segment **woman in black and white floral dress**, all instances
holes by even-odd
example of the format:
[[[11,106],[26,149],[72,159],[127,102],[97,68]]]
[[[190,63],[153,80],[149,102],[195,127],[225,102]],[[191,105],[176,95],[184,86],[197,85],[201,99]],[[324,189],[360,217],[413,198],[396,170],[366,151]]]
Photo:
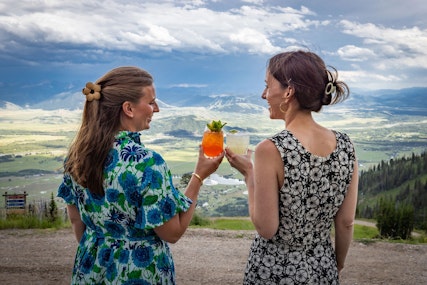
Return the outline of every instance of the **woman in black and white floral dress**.
[[[257,145],[253,164],[251,160],[252,151],[245,155],[236,155],[226,148],[226,156],[231,165],[240,171],[244,176],[248,190],[249,212],[258,233],[251,247],[243,284],[339,284],[339,274],[342,270],[352,237],[357,197],[358,175],[354,146],[346,134],[323,127],[313,119],[312,112],[319,112],[323,105],[336,104],[349,96],[349,89],[345,83],[337,80],[337,72],[328,70],[322,59],[312,52],[296,51],[278,54],[270,59],[266,74],[266,87],[261,97],[269,103],[270,119],[283,119],[287,128]],[[335,229],[335,247],[333,247],[330,234],[333,222]]]

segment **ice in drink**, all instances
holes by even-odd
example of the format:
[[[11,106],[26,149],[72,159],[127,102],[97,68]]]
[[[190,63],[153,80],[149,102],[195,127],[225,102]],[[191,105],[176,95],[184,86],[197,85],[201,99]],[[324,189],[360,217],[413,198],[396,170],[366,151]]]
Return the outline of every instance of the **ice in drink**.
[[[203,135],[202,143],[203,151],[204,149],[204,154],[208,157],[215,157],[219,155],[223,152],[224,136],[223,132],[221,131],[214,131],[206,130]]]
[[[250,137],[248,133],[238,132],[231,132],[226,134],[226,141],[227,147],[231,149],[231,151],[237,154],[246,154],[248,147],[249,147]]]

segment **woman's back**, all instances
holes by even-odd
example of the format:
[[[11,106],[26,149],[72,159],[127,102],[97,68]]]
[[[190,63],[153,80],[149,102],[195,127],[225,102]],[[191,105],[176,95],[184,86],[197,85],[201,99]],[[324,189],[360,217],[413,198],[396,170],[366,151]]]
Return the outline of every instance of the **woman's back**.
[[[72,283],[81,284],[123,284],[127,282],[134,284],[175,284],[175,271],[171,252],[166,242],[156,235],[154,228],[163,224],[179,212],[187,210],[192,202],[178,190],[173,187],[169,169],[161,156],[155,152],[146,148],[140,141],[140,134],[136,132],[121,131],[116,135],[114,143],[105,163],[104,176],[105,195],[101,197],[93,195],[89,190],[79,185],[68,175],[64,175],[64,182],[60,187],[58,196],[63,198],[68,203],[76,205],[85,224],[86,228],[78,247],[74,269]]]
[[[334,132],[335,140],[335,148],[325,156],[319,156],[308,151],[294,135],[288,131],[283,131],[271,139],[278,149],[284,164],[284,184],[280,191],[280,231],[287,231],[291,220],[295,223],[288,234],[293,236],[292,241],[299,245],[310,241],[310,235],[328,235],[332,221],[343,200],[351,180],[355,156],[353,146],[346,135]],[[314,242],[318,242],[321,236],[316,236]]]
[[[329,129],[324,127],[317,123],[313,120],[312,116],[302,115],[302,117],[300,112],[297,120],[293,120],[297,123],[292,122],[292,124],[288,122],[286,128],[292,135],[302,146],[306,151],[314,155],[321,157],[326,157],[332,153],[336,149],[337,145],[337,140],[335,132]]]
[[[258,280],[278,282],[285,276],[297,284],[309,281],[316,285],[322,281],[332,285],[338,274],[335,267],[329,266],[335,263],[335,257],[330,238],[330,229],[335,215],[342,203],[351,180],[355,158],[354,149],[347,135],[336,132],[331,132],[334,136],[335,144],[329,140],[328,145],[334,145],[336,145],[324,156],[319,156],[308,151],[296,137],[289,131],[285,130],[269,139],[275,144],[282,158],[284,167],[284,183],[279,192],[279,228],[275,236],[268,240],[258,236],[252,246],[251,254],[247,268],[246,282]],[[274,274],[275,268],[284,268],[288,273],[283,272]],[[260,260],[264,262],[263,267],[256,263]],[[269,272],[269,278],[265,279],[264,273]]]

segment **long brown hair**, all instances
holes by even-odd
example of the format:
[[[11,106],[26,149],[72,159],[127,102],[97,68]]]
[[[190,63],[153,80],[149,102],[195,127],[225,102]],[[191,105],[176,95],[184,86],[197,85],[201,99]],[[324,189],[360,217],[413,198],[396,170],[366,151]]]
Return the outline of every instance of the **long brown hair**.
[[[81,126],[74,140],[71,145],[65,162],[64,171],[69,173],[77,183],[86,188],[93,193],[99,195],[104,195],[103,182],[103,171],[105,161],[114,141],[114,137],[120,128],[120,115],[122,111],[122,105],[126,100],[135,103],[144,95],[142,91],[143,87],[153,85],[153,77],[146,71],[136,67],[119,67],[110,71],[95,82],[101,87],[101,95],[100,100],[86,101],[83,112]]]
[[[338,73],[336,69],[331,66],[332,71],[327,68],[324,62],[319,56],[312,52],[300,51],[292,51],[290,52],[284,52],[276,55],[271,58],[268,63],[268,70],[273,77],[280,82],[283,87],[292,86],[295,91],[295,96],[299,103],[301,108],[316,112],[320,111],[323,105],[335,104],[344,100],[348,97],[350,92],[348,86],[343,82],[338,80]],[[333,85],[328,86],[329,82]]]

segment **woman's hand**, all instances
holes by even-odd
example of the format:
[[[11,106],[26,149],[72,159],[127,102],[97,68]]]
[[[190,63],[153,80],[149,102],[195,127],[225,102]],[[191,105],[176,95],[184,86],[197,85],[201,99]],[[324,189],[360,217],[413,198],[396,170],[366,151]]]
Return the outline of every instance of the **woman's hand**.
[[[238,155],[233,152],[228,148],[226,148],[225,153],[225,155],[227,159],[231,166],[239,171],[242,175],[246,176],[247,173],[252,170],[253,166],[252,161],[252,157],[253,151],[248,149],[247,154],[243,155]]]
[[[199,149],[199,155],[198,159],[194,172],[200,176],[202,180],[203,180],[213,173],[217,170],[222,161],[224,156],[224,152],[222,152],[219,156],[211,158],[209,158],[205,156],[203,150],[203,148],[200,144]]]

